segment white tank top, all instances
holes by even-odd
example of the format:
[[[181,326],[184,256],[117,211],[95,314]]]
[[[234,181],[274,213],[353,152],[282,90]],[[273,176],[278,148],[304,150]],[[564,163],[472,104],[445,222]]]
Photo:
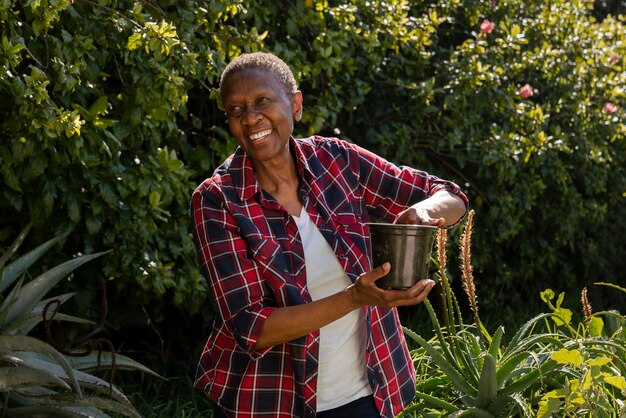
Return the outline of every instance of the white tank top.
[[[317,412],[335,408],[372,393],[367,377],[365,365],[365,357],[367,333],[363,309],[357,309],[320,329],[319,356],[319,363],[317,383]],[[293,217],[300,233],[304,249],[306,274],[307,274],[307,288],[313,300],[318,300],[344,290],[351,283],[333,251],[303,207],[299,217]]]

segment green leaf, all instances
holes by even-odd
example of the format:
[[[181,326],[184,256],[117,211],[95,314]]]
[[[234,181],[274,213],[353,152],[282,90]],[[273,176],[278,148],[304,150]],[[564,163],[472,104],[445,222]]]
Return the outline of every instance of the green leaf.
[[[89,113],[92,118],[96,118],[95,117],[106,113],[108,104],[108,97],[106,96],[101,96],[93,103],[89,109]]]
[[[612,283],[600,282],[595,282],[594,285],[596,285],[607,286],[618,290],[624,293],[626,293],[626,288],[622,287]],[[624,197],[626,197],[626,193],[625,192]]]
[[[502,413],[511,405],[516,402],[515,398],[509,395],[505,395],[503,396],[498,396],[488,407],[487,411],[496,417],[503,416]]]
[[[557,326],[561,326],[563,325],[570,324],[572,316],[572,311],[566,308],[563,308],[559,307],[554,310],[554,314],[552,317],[553,320]]]
[[[433,308],[428,299],[425,299],[423,303],[427,310],[434,328],[435,333],[440,344],[441,349],[445,358],[453,365],[457,360],[450,349],[445,338],[444,337],[443,332]],[[450,289],[447,293],[449,299],[448,304],[449,306],[451,303],[450,298],[453,297]],[[446,281],[444,275],[444,282]]]
[[[42,244],[37,247],[8,265],[6,267],[2,272],[2,276],[0,279],[0,293],[10,286],[19,276],[38,260],[48,250],[58,242],[68,236],[68,233],[64,233]],[[13,245],[21,243],[30,228],[31,227],[27,227],[16,240]]]
[[[590,359],[586,362],[587,365],[592,366],[603,366],[607,364],[611,363],[611,359],[607,357],[600,357],[596,358]]]
[[[142,33],[134,33],[128,38],[127,47],[129,51],[132,51],[136,49],[142,47],[143,43],[142,39],[143,35]]]
[[[469,409],[459,410],[447,416],[449,418],[459,418],[463,417],[472,418],[493,418],[493,415],[486,411],[478,408],[467,408]]]
[[[561,406],[564,403],[559,398],[555,391],[551,391],[544,395],[538,405],[537,418],[547,418],[552,417],[552,414],[560,410]]]
[[[610,384],[621,390],[621,391],[626,390],[626,378],[623,376],[606,376],[602,379],[607,383]]]
[[[47,418],[73,418],[82,417],[105,418],[111,418],[106,415],[78,415],[72,411],[59,408],[51,408],[47,406],[23,406],[19,407],[11,407],[6,409],[10,417],[21,418],[46,417]]]
[[[27,224],[10,246],[0,257],[0,293],[12,283],[5,284],[4,281],[10,279],[5,279],[5,274],[4,267],[6,263],[15,253],[25,238],[32,227],[32,222]]]
[[[51,362],[43,356],[32,352],[15,352],[12,357],[14,363],[47,373],[64,380],[68,378],[68,376],[64,369],[57,364]],[[126,404],[130,407],[130,402],[121,390],[108,382],[96,376],[77,370],[73,370],[76,380],[82,387],[86,387],[95,392],[108,396],[110,389],[112,398],[118,402]]]
[[[589,331],[589,335],[592,337],[600,337],[604,328],[604,322],[602,318],[597,316],[592,316],[590,319],[588,326]]]
[[[450,379],[446,376],[438,376],[428,377],[420,376],[420,377],[416,383],[417,390],[424,392],[430,392],[435,390],[440,387],[444,386],[450,383]]]
[[[113,359],[111,353],[107,352],[103,352],[99,353],[91,353],[86,356],[72,356],[67,359],[74,369],[86,371],[99,369],[103,367],[111,367],[113,364]],[[143,372],[159,378],[164,378],[144,365],[132,359],[120,354],[115,354],[115,368],[121,370],[133,370]]]
[[[12,408],[11,411],[17,410],[20,413],[30,410],[32,415],[16,415],[12,412],[10,416],[22,416],[30,418],[35,416],[48,417],[95,418],[111,418],[100,409],[109,410],[126,417],[135,418],[140,418],[139,413],[133,407],[115,400],[97,396],[87,396],[80,398],[73,394],[47,394],[40,396],[36,399],[41,405],[19,408]],[[33,400],[27,397],[19,396],[19,402],[32,402]]]
[[[504,328],[503,326],[499,326],[493,336],[488,349],[488,353],[495,359],[497,359],[499,353],[501,340],[504,332]]]
[[[497,393],[496,363],[492,355],[486,354],[483,361],[483,365],[478,386],[477,405],[480,408],[486,408],[495,400]]]
[[[103,409],[121,414],[126,417],[135,418],[141,418],[141,415],[131,405],[114,401],[116,400],[95,396],[87,396],[80,398],[73,395],[68,395],[62,396],[49,396],[46,402],[48,406],[69,408],[68,407],[74,408],[82,406],[85,407],[93,407]]]
[[[403,327],[405,333],[424,348],[424,349],[432,358],[440,368],[451,380],[454,385],[465,394],[472,396],[476,396],[478,390],[470,384],[463,375],[458,372],[436,349],[420,336],[411,330],[405,327]]]
[[[149,200],[151,208],[156,208],[160,205],[161,201],[161,194],[157,191],[152,191],[149,196]]]
[[[520,352],[508,357],[505,361],[501,363],[497,370],[497,386],[500,387],[503,383],[509,379],[511,374],[518,366],[524,362],[530,357],[530,353],[524,351]]]
[[[518,350],[523,340],[526,336],[533,328],[536,324],[538,322],[545,318],[551,317],[554,314],[550,313],[545,313],[536,316],[530,320],[520,327],[507,346],[504,353],[503,352],[503,357],[506,357],[514,352]]]
[[[558,309],[560,308],[565,296],[564,293],[560,293],[557,299],[556,306],[557,310]]]
[[[503,395],[511,395],[515,393],[521,392],[540,381],[545,375],[558,367],[558,363],[552,360],[548,360],[540,365],[540,366],[524,373],[520,378],[515,381],[511,382],[501,389],[500,394]]]
[[[68,274],[85,263],[110,252],[108,251],[82,256],[67,261],[45,272],[22,287],[16,303],[8,313],[6,319],[7,324],[16,321],[22,320],[24,316],[28,314],[54,286]]]
[[[516,24],[511,29],[511,36],[515,38],[519,35],[520,35],[521,31],[521,30],[520,26]]]
[[[571,364],[578,367],[583,363],[583,357],[578,350],[572,350],[562,349],[555,352],[550,356],[551,359],[560,364]]]
[[[71,387],[61,379],[58,378],[53,375],[37,370],[21,367],[0,367],[0,392],[13,391],[22,388],[37,386],[47,386],[51,385],[55,386],[59,386],[69,390]]]
[[[453,404],[448,402],[444,400],[428,394],[424,393],[420,391],[416,391],[415,397],[424,401],[428,405],[439,410],[444,410],[448,412],[453,412],[458,410],[458,407]]]
[[[3,331],[9,334],[14,335],[12,334],[24,335],[31,330],[38,324],[43,321],[41,314],[35,314],[24,317],[21,321],[15,321],[4,329]],[[61,313],[54,314],[53,320],[58,321],[62,321],[75,323],[89,325],[95,324],[95,322],[90,320]]]
[[[82,396],[82,392],[80,386],[77,381],[72,368],[64,357],[59,352],[49,345],[37,339],[26,336],[20,336],[0,335],[0,352],[21,351],[32,351],[44,354],[56,361],[64,370],[72,384],[78,396]]]

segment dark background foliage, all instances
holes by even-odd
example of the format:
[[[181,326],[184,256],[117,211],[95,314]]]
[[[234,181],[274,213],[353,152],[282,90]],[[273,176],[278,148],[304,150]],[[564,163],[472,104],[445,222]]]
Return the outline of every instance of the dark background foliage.
[[[299,136],[317,133],[349,139],[400,164],[410,164],[461,184],[476,212],[473,261],[482,313],[540,309],[539,291],[547,287],[576,294],[588,285],[592,302],[605,310],[621,302],[591,284],[596,281],[623,282],[626,223],[625,127],[626,41],[622,18],[611,17],[624,10],[624,2],[563,1],[511,1],[445,0],[423,2],[389,1],[186,1],[44,0],[21,2],[0,1],[0,177],[0,243],[6,247],[27,222],[35,225],[26,245],[33,246],[63,231],[72,231],[48,262],[110,248],[114,252],[78,272],[66,286],[80,291],[77,309],[101,315],[101,298],[108,296],[107,332],[125,350],[148,350],[171,361],[189,362],[203,343],[214,310],[199,272],[189,231],[188,201],[194,187],[235,149],[216,96],[220,72],[229,60],[243,51],[273,51],[290,64],[305,96],[305,116],[296,129]],[[484,18],[496,24],[491,33],[480,31]],[[524,99],[518,92],[529,83],[534,95]],[[79,331],[66,330],[68,340]],[[460,276],[452,264],[451,277]]]

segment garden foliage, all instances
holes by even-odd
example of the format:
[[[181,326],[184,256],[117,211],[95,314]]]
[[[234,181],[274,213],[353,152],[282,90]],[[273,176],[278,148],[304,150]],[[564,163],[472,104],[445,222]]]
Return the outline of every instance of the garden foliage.
[[[67,323],[92,324],[92,322],[79,317],[58,313],[59,307],[73,297],[73,292],[43,299],[47,294],[78,267],[105,254],[99,253],[78,256],[47,270],[31,280],[27,279],[29,269],[50,249],[64,237],[59,236],[47,241],[24,255],[12,260],[30,229],[29,224],[16,239],[13,244],[0,255],[0,397],[2,416],[31,418],[36,417],[90,417],[105,418],[110,417],[104,411],[111,411],[125,417],[140,417],[139,413],[133,406],[122,391],[112,383],[115,370],[136,370],[158,377],[152,370],[129,358],[111,351],[102,351],[104,339],[83,339],[81,344],[68,348],[54,347],[52,341],[47,342],[29,335],[36,327],[44,326],[49,334],[51,323],[61,321]],[[108,381],[90,373],[104,370],[110,372]]]
[[[591,1],[440,0],[427,2],[354,0],[340,2],[309,0],[266,2],[238,1],[29,0],[0,2],[0,177],[0,243],[5,244],[26,224],[34,222],[32,239],[40,242],[61,232],[71,231],[64,243],[64,255],[113,249],[113,255],[101,263],[101,274],[121,287],[138,288],[141,301],[159,300],[192,313],[206,302],[206,287],[199,273],[188,228],[188,203],[192,188],[234,149],[217,98],[218,76],[228,61],[243,51],[274,51],[291,65],[304,93],[305,114],[297,134],[319,133],[339,136],[364,146],[396,162],[414,165],[458,182],[466,190],[485,227],[476,233],[475,243],[481,250],[475,259],[476,273],[491,280],[480,290],[485,305],[530,298],[545,286],[582,288],[587,280],[612,280],[624,269],[625,221],[626,165],[625,135],[626,35],[621,16],[595,20]]]
[[[540,314],[527,321],[505,342],[505,328],[501,326],[492,334],[480,322],[471,264],[471,239],[473,216],[471,211],[461,242],[464,289],[474,313],[474,322],[470,326],[464,323],[457,300],[450,286],[446,271],[446,239],[444,230],[438,232],[438,276],[442,282],[443,313],[437,316],[429,300],[424,301],[436,335],[429,341],[406,327],[405,334],[418,344],[418,348],[412,351],[417,377],[415,402],[402,412],[401,417],[479,417],[483,418],[508,417],[577,417],[612,418],[622,417],[626,412],[626,317],[616,311],[593,312],[585,287],[581,299],[583,318],[576,326],[573,312],[563,306],[564,293],[560,294],[554,304],[555,294],[550,288],[541,293],[541,299],[549,306],[549,312]],[[595,283],[612,288],[616,292],[626,293],[625,288],[605,283]]]

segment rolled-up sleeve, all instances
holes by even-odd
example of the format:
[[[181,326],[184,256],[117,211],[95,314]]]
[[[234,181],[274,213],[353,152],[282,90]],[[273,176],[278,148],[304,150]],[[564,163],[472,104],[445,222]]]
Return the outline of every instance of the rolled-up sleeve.
[[[218,312],[240,349],[254,358],[261,356],[271,349],[253,350],[261,332],[263,323],[275,308],[267,283],[263,280],[261,268],[251,256],[245,239],[239,235],[237,225],[222,203],[219,194],[211,191],[211,183],[206,182],[193,193],[191,202],[192,218],[192,230],[196,245],[201,270],[206,279],[217,305]]]
[[[468,199],[459,186],[452,181],[441,179],[424,171],[405,166],[398,166],[371,152],[354,144],[345,143],[350,166],[358,178],[362,188],[363,197],[367,204],[371,214],[376,217],[386,221],[392,222],[398,214],[410,206],[431,196],[440,191],[447,191],[460,197],[465,204],[466,210],[468,206]]]

